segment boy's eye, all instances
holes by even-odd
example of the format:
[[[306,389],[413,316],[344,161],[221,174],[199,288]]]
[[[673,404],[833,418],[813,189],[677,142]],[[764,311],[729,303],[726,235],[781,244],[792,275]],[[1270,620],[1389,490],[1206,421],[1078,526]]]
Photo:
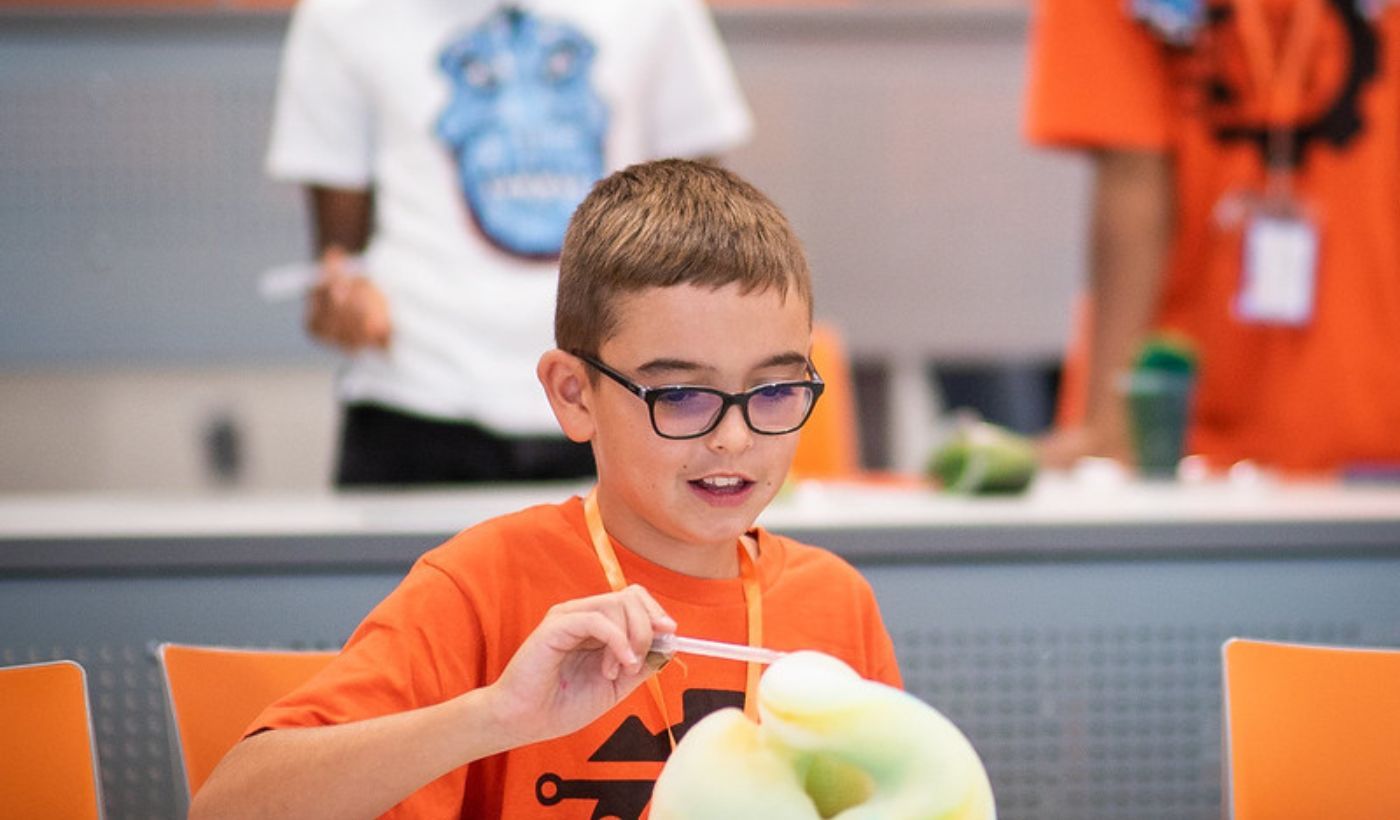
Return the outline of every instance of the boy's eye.
[[[704,402],[707,398],[711,398],[709,394],[698,390],[683,388],[675,388],[662,391],[657,396],[657,404],[665,404],[677,408]]]
[[[772,401],[786,399],[795,396],[799,388],[796,386],[788,384],[772,384],[757,388],[754,392],[755,397],[760,399]]]

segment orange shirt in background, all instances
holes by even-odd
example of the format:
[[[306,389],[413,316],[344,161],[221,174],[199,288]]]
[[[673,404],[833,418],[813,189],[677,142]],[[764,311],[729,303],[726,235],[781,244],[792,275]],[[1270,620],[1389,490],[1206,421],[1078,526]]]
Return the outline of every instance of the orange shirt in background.
[[[249,730],[345,723],[430,705],[494,681],[549,607],[561,601],[608,592],[609,587],[589,539],[579,498],[560,505],[535,507],[472,527],[421,557],[398,588],[369,614],[334,661],[310,682],[266,710]],[[580,732],[477,761],[432,782],[388,813],[391,817],[542,818],[641,817],[670,746],[665,725],[646,687],[639,687],[630,697]],[[893,649],[869,585],[850,565],[828,552],[757,529],[765,644],[779,650],[815,649],[839,657],[867,678],[901,686]],[[746,642],[746,611],[740,579],[701,580],[665,570],[613,542],[628,582],[642,584],[678,623],[680,634],[739,643]],[[662,669],[660,680],[677,738],[704,715],[721,707],[743,705],[746,666],[740,663],[689,656]]]
[[[1161,328],[1190,336],[1200,346],[1200,375],[1190,449],[1224,465],[1247,458],[1289,470],[1329,470],[1361,462],[1400,462],[1400,6],[1386,3],[1376,19],[1368,19],[1354,0],[1327,0],[1307,53],[1300,109],[1285,121],[1302,156],[1294,177],[1299,198],[1321,229],[1314,318],[1302,327],[1256,324],[1236,315],[1241,272],[1241,223],[1218,218],[1217,205],[1233,194],[1260,191],[1264,180],[1265,103],[1246,59],[1237,5],[1245,0],[1207,2],[1206,22],[1189,46],[1170,46],[1154,30],[1130,17],[1127,0],[1039,0],[1033,25],[1027,132],[1036,143],[1071,148],[1161,149],[1173,153],[1176,177],[1176,231],[1157,319]],[[1252,0],[1263,3],[1276,50],[1295,8],[1295,0]]]

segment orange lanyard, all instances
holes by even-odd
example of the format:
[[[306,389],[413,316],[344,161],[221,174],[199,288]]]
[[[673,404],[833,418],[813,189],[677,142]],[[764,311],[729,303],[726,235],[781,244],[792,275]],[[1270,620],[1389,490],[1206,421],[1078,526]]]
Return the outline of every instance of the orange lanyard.
[[[596,486],[584,500],[585,519],[597,557],[612,590],[619,591],[626,587],[626,581],[614,549],[603,525],[597,502]],[[747,617],[747,639],[750,646],[757,647],[763,645],[761,585],[756,565],[752,556],[741,540],[738,544],[738,553],[740,572]],[[750,720],[757,721],[757,687],[761,669],[760,664],[749,661],[746,665],[746,681],[744,711]],[[676,742],[657,673],[646,680],[650,694],[660,713],[673,749]]]
[[[1264,13],[1265,0],[1237,0],[1235,7],[1238,15],[1243,45],[1255,86],[1264,97],[1267,123],[1273,129],[1282,128],[1302,114],[1306,70],[1324,9],[1322,0],[1294,0],[1281,50],[1275,48]]]

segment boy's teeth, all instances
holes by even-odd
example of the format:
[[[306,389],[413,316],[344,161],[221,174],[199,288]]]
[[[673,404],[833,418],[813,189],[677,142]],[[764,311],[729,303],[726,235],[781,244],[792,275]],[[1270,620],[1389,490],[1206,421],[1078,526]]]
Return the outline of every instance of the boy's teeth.
[[[742,479],[738,477],[728,476],[722,477],[707,477],[702,479],[700,483],[718,488],[727,487],[735,487],[742,483]]]

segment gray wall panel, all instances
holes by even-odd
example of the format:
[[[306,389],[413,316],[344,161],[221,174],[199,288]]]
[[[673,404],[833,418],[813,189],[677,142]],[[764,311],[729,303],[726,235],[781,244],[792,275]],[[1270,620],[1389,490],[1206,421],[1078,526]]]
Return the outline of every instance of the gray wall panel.
[[[326,361],[301,334],[298,304],[263,305],[255,295],[256,276],[269,265],[304,259],[309,245],[299,192],[265,180],[261,167],[285,22],[284,15],[0,15],[0,339],[0,367],[87,364]],[[1084,180],[1076,162],[1029,149],[1020,137],[1024,12],[938,10],[877,12],[721,12],[719,21],[758,122],[756,139],[729,159],[788,210],[812,257],[820,314],[841,324],[856,357],[911,355],[948,359],[1042,361],[1058,356],[1078,275]]]

